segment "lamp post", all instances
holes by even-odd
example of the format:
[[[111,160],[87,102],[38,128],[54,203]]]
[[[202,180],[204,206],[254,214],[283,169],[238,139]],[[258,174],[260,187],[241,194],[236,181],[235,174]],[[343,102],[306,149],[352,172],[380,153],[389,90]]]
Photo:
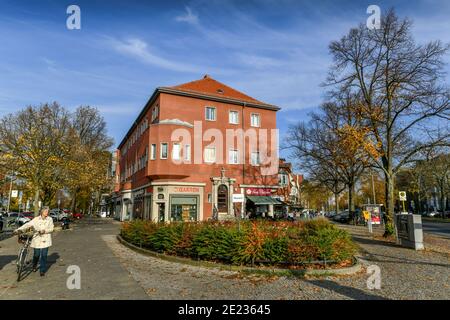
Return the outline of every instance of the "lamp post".
[[[10,176],[10,185],[8,197],[8,202],[7,211],[9,214],[11,199],[12,188],[13,176],[14,172],[12,172]]]

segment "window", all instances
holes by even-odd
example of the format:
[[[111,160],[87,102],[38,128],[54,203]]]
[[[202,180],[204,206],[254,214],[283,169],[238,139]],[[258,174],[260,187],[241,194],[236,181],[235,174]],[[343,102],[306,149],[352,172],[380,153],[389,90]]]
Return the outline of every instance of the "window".
[[[184,154],[184,158],[186,161],[190,161],[191,157],[191,149],[189,144],[187,144],[185,145]]]
[[[238,150],[234,150],[230,149],[229,154],[229,164],[237,164],[239,163],[239,159]]]
[[[252,152],[251,157],[251,163],[253,166],[257,166],[260,165],[260,156],[259,152]]]
[[[208,163],[214,163],[216,160],[216,152],[215,147],[207,147],[206,149],[205,147],[204,157],[204,161]]]
[[[181,148],[179,143],[175,143],[173,144],[172,153],[172,159],[175,160],[180,160],[181,156]]]
[[[151,146],[150,157],[151,160],[155,160],[156,158],[156,144],[152,144]]]
[[[161,143],[161,149],[160,158],[163,159],[167,159],[168,155],[168,144],[166,143]]]
[[[159,111],[159,107],[157,104],[152,110],[151,120],[152,122],[158,117]]]
[[[252,115],[251,113],[251,126],[254,127],[260,127],[260,115],[258,114],[253,113]]]
[[[229,123],[232,124],[238,124],[239,122],[239,113],[236,111],[230,111],[229,114]]]
[[[288,184],[288,175],[286,173],[283,173],[279,174],[280,185],[283,186],[287,186]]]
[[[211,121],[215,121],[216,119],[216,108],[214,107],[206,107],[205,113],[206,111],[205,117],[206,115],[206,120]]]

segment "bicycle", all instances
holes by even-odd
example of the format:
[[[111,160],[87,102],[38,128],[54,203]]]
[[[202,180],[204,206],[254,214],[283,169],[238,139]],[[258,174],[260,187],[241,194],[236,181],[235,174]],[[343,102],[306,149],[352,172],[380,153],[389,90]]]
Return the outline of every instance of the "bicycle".
[[[29,233],[18,234],[18,242],[23,244],[22,248],[20,248],[17,261],[16,260],[17,272],[17,281],[18,283],[21,279],[22,273],[24,271],[25,267],[29,265],[31,262],[32,250],[28,250],[30,249],[30,245],[32,240],[39,232]]]

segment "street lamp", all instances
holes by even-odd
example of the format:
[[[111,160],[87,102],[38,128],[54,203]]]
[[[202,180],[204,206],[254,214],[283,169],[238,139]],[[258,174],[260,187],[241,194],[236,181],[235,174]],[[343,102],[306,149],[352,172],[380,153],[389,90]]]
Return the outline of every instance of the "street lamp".
[[[11,211],[10,210],[11,196],[12,191],[12,187],[14,172],[12,172],[10,176],[10,185],[8,197],[8,201],[7,212]]]

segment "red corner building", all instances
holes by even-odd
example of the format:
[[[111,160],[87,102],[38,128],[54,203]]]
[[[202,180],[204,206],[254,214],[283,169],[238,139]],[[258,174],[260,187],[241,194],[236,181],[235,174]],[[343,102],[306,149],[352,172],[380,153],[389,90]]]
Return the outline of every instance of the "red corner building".
[[[276,127],[276,113],[280,108],[254,99],[205,75],[202,79],[175,86],[157,88],[117,148],[116,185],[113,201],[114,214],[119,220],[150,219],[154,221],[200,221],[212,218],[221,220],[252,215],[273,216],[274,205],[281,204],[275,197],[279,187],[278,174],[278,137]]]

